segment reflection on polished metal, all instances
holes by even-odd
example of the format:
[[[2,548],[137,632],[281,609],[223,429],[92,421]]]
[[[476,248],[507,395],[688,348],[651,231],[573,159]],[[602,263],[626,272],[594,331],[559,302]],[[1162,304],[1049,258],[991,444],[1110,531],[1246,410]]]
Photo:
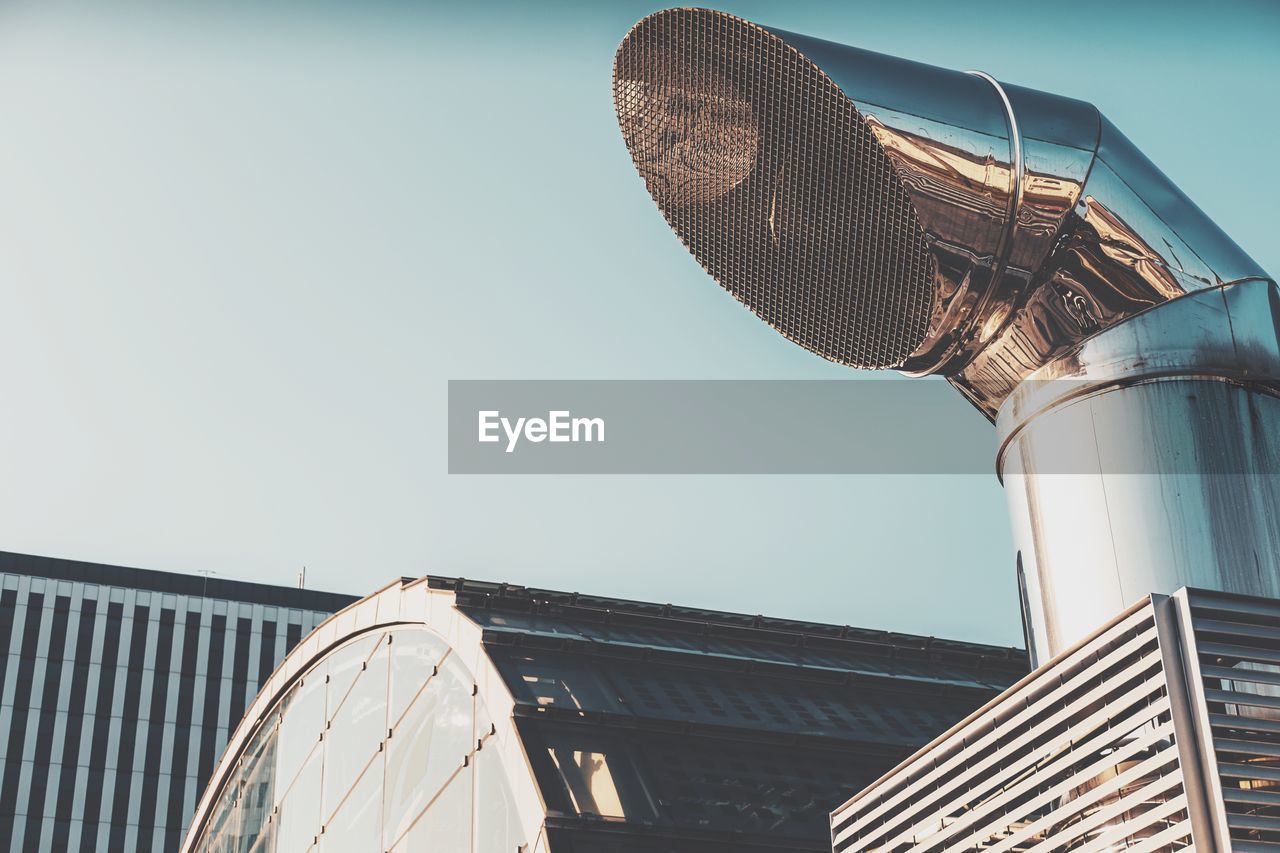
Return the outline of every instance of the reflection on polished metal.
[[[844,365],[943,375],[997,426],[1002,442],[998,469],[1006,485],[1021,555],[1021,584],[1033,661],[1047,660],[1140,596],[1185,585],[1280,597],[1280,334],[1275,283],[1090,104],[998,82],[987,74],[950,71],[771,29],[707,9],[674,9],[642,19],[622,41],[614,66],[615,105],[625,141],[660,210],[697,259],[731,293],[789,338]]]
[[[202,797],[183,853],[361,853],[367,851],[470,853],[765,853],[830,850],[829,810],[1026,673],[1025,655],[1013,650],[857,629],[444,578],[399,581],[326,620],[287,657],[251,705]]]
[[[715,11],[677,8],[642,19],[622,41],[614,66],[614,99],[624,139],[657,206],[696,258],[729,292],[790,339],[843,365],[944,376],[996,425],[1000,443],[997,467],[1007,490],[1019,549],[1019,585],[1032,661],[1049,663],[833,814],[836,851],[1280,850],[1280,527],[1280,299],[1274,282],[1091,105],[998,82],[987,74],[949,71],[762,27]]]
[[[697,259],[724,287],[783,334],[826,358],[854,366],[943,374],[990,418],[1020,380],[1100,331],[1181,295],[1267,275],[1092,106],[1079,101],[763,27],[721,12],[678,8],[654,14],[634,26],[617,51],[613,91],[620,126],[637,167],[661,211]]]
[[[968,850],[1049,853],[1053,851],[1271,851],[1280,849],[1280,726],[1276,720],[1280,677],[1280,601],[1184,589],[1169,597],[1151,595],[978,711],[834,812],[831,825],[836,853]]]
[[[1254,281],[1191,295],[1109,329],[1022,382],[1001,408],[996,426],[1002,443],[998,458],[1025,577],[1028,631],[1034,660],[1043,661],[1093,630],[1129,603],[1152,591],[1166,592],[1188,585],[1280,599],[1280,296],[1270,282]]]

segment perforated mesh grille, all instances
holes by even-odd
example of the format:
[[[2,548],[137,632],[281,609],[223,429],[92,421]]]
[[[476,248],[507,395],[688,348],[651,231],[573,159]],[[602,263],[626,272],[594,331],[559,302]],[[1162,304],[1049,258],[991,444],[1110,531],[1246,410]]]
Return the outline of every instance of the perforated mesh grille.
[[[614,99],[622,132],[640,174],[672,228],[711,275],[734,296],[788,338],[829,359],[856,367],[898,367],[924,340],[933,306],[932,263],[917,216],[885,153],[849,99],[816,66],[769,31],[726,14],[705,10],[679,9],[659,13],[640,22],[622,42],[614,64]]]

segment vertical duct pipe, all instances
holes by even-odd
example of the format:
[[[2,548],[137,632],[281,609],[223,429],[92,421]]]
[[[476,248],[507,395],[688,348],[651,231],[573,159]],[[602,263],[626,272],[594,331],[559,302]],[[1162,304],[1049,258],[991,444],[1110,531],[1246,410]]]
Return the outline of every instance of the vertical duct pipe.
[[[1094,337],[1070,355],[1044,366],[1021,382],[1000,408],[998,469],[1007,493],[1016,545],[1021,553],[1033,657],[1043,663],[1149,592],[1168,593],[1187,586],[1280,599],[1280,377],[1280,304],[1274,284],[1259,280],[1192,294],[1143,313]]]

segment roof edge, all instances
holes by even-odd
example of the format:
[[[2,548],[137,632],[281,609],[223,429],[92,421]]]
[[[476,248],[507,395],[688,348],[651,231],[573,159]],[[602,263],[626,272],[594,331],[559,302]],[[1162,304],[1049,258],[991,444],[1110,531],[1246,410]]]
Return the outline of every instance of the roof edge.
[[[0,551],[0,572],[74,582],[134,588],[162,593],[178,594],[333,613],[359,600],[359,596],[190,574],[128,567],[69,559]]]

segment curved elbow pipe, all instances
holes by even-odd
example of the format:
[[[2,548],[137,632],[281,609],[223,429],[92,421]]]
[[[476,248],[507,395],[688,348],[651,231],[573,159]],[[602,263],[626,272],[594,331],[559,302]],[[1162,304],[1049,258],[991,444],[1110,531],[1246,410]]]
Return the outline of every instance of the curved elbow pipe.
[[[1007,84],[980,73],[952,71],[764,27],[709,9],[672,9],[646,17],[624,38],[614,62],[614,96],[620,127],[637,168],[667,221],[701,264],[728,291],[785,336],[823,357],[851,366],[944,375],[990,419],[1021,379],[1132,315],[1191,292],[1268,276],[1090,104]]]

